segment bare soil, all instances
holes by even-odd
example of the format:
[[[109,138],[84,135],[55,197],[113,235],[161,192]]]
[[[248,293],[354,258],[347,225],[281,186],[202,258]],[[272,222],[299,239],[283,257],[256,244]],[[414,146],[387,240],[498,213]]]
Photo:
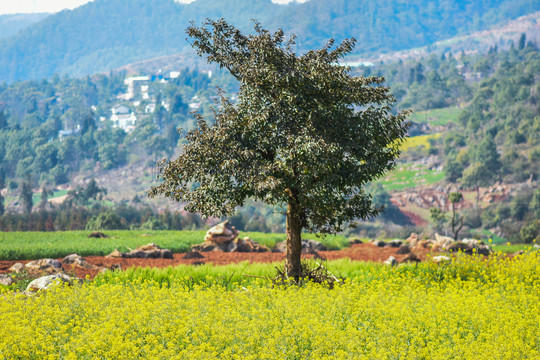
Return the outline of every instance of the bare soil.
[[[227,253],[215,251],[202,253],[205,258],[199,259],[183,259],[185,253],[178,253],[174,254],[174,259],[135,259],[113,258],[98,256],[89,256],[85,257],[88,263],[103,268],[118,268],[125,269],[136,266],[141,267],[164,267],[182,265],[180,264],[197,266],[206,263],[217,265],[223,265],[248,261],[252,263],[260,263],[283,262],[285,259],[285,254],[281,253]],[[357,261],[383,262],[391,256],[394,256],[399,262],[405,258],[408,254],[396,254],[398,248],[386,247],[378,247],[370,243],[353,244],[348,248],[336,251],[322,251],[318,252],[319,256],[324,259],[331,260],[346,258]],[[84,278],[88,275],[91,279],[98,274],[99,269],[85,269],[77,267],[73,269],[64,264],[64,269],[70,273],[74,272],[79,278]],[[8,273],[11,266],[17,262],[26,263],[31,260],[19,261],[8,261],[0,260],[0,273]],[[425,260],[428,250],[416,254],[421,260]],[[308,259],[313,258],[315,255],[303,255],[303,258]]]

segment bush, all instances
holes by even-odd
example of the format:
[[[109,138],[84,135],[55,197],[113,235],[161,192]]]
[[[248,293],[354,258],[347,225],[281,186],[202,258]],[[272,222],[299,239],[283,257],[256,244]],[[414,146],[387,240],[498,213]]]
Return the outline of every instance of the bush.
[[[126,220],[122,218],[114,212],[108,211],[96,216],[90,219],[86,225],[86,230],[122,230],[128,228]]]
[[[539,237],[540,233],[540,221],[538,220],[532,220],[522,227],[520,231],[520,235],[521,241],[528,244],[532,242]]]
[[[141,229],[148,230],[166,230],[168,229],[166,225],[159,219],[154,217],[149,218],[146,222],[142,224]]]

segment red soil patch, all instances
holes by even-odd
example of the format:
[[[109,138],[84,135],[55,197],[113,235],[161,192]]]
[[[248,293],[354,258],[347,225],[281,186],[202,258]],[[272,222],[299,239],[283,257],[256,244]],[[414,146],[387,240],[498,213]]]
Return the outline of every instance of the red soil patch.
[[[135,259],[111,258],[100,256],[89,256],[85,257],[88,263],[101,267],[112,268],[120,266],[123,270],[134,266],[143,267],[164,267],[182,265],[195,265],[203,263],[210,263],[214,265],[223,265],[247,261],[254,263],[284,262],[286,254],[280,253],[235,253],[213,252],[205,252],[202,259],[183,259],[184,255],[183,253],[174,254],[174,259]],[[399,262],[408,255],[406,254],[396,254],[397,248],[385,247],[378,247],[370,243],[364,244],[353,244],[348,248],[336,251],[323,251],[319,252],[320,257],[330,260],[345,258],[357,261],[365,261],[380,262],[384,261],[393,255]],[[77,276],[84,279],[87,275],[91,278],[95,277],[99,270],[95,269],[86,269],[78,268],[72,269],[65,265],[64,267],[66,271],[70,272],[74,271]],[[17,262],[26,263],[30,260],[26,261],[0,261],[0,274],[9,272],[8,269]],[[420,259],[425,260],[428,249],[423,253],[415,253]],[[312,258],[314,255],[304,255],[303,257],[307,259]]]

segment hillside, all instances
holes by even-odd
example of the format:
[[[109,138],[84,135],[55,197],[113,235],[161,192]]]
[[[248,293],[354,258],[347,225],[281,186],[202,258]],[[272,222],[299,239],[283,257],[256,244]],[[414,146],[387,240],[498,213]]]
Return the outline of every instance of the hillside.
[[[323,45],[329,38],[342,39],[348,37],[358,38],[357,54],[367,55],[425,46],[454,36],[488,28],[492,25],[540,10],[540,3],[526,0],[491,0],[480,3],[470,0],[455,3],[420,0],[405,3],[394,0],[379,2],[372,0],[358,1],[338,0],[330,2],[323,0],[314,0],[304,3],[293,2],[287,5],[274,4],[269,0],[226,0],[217,2],[210,0],[198,0],[190,4],[181,4],[171,0],[96,0],[73,10],[66,10],[50,16],[9,38],[0,41],[0,80],[9,82],[25,79],[37,79],[51,76],[56,73],[77,76],[106,71],[129,63],[155,57],[191,51],[185,39],[184,31],[191,20],[198,22],[206,18],[224,17],[231,23],[245,30],[250,28],[250,20],[255,18],[270,29],[282,28],[298,36],[298,49],[303,50]]]
[[[30,14],[14,14],[0,15],[0,39],[10,37],[18,33],[20,30],[25,28],[42,20],[51,14],[44,13],[32,13]]]

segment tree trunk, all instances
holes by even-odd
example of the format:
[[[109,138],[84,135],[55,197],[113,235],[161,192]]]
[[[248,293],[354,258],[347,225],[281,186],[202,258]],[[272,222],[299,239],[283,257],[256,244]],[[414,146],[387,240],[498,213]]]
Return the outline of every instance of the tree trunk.
[[[293,277],[297,282],[301,274],[301,254],[302,248],[301,237],[302,227],[301,210],[295,197],[289,197],[286,220],[287,250],[286,257],[286,269],[288,277]]]

